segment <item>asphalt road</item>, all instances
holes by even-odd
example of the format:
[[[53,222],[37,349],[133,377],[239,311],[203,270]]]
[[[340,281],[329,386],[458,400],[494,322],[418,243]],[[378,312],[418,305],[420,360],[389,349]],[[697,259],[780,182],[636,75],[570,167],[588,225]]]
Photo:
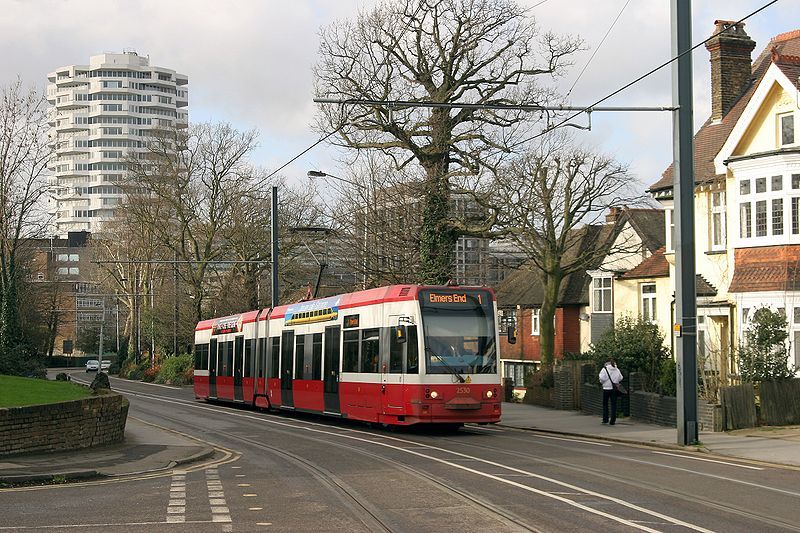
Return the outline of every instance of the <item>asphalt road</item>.
[[[131,416],[196,437],[234,453],[227,461],[190,467],[155,477],[135,477],[125,480],[0,491],[0,531],[166,531],[170,532],[255,531],[414,531],[456,532],[487,531],[800,531],[800,471],[694,454],[521,431],[495,426],[468,426],[457,432],[413,431],[390,432],[354,423],[308,416],[272,414],[195,401],[192,391],[112,379],[112,388],[129,396]]]

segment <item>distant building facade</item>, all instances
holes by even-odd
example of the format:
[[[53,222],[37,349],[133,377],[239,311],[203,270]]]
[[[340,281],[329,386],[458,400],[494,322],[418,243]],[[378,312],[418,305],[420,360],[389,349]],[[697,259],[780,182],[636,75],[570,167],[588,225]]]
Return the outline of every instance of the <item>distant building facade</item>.
[[[116,206],[123,201],[123,192],[119,185],[126,171],[126,160],[140,155],[147,149],[148,137],[159,128],[180,128],[188,126],[188,77],[173,70],[150,65],[149,59],[132,52],[98,54],[91,57],[88,65],[63,66],[48,74],[47,98],[50,105],[51,144],[55,152],[51,165],[53,194],[49,201],[49,211],[53,216],[56,236],[65,237],[69,231],[99,232],[102,223],[114,217]]]

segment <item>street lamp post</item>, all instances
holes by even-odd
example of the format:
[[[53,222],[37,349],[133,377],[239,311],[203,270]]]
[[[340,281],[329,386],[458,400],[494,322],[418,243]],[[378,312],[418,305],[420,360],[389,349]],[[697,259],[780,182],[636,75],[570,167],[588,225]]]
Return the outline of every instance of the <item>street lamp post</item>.
[[[364,225],[362,259],[362,289],[367,289],[367,269],[368,265],[367,256],[368,227],[367,223],[368,213],[368,206],[365,201],[364,212]],[[331,178],[341,182],[349,184],[363,191],[370,197],[369,188],[361,184],[354,181],[320,171],[310,170],[306,173],[309,178]]]

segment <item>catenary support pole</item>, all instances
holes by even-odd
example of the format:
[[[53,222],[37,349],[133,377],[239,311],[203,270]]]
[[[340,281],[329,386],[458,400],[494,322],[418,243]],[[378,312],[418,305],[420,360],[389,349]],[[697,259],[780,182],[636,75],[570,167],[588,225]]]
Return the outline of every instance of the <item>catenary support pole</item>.
[[[271,252],[272,260],[271,276],[272,284],[271,291],[272,295],[271,304],[273,308],[277,306],[279,301],[278,272],[278,209],[277,186],[273,186],[271,200],[271,232],[272,248]]]
[[[691,48],[691,0],[671,0],[672,50],[674,56],[681,56],[672,66],[673,103],[678,109],[673,112],[674,190],[674,203],[676,270],[676,323],[674,329],[677,365],[677,443],[683,445],[689,445],[698,441],[697,412],[696,312],[696,294],[694,225],[694,204],[692,60],[691,53],[681,54]]]

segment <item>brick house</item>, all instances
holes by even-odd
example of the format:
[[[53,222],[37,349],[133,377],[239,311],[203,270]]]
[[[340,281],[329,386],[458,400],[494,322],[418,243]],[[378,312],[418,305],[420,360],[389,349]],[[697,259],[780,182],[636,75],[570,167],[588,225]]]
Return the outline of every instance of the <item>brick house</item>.
[[[613,303],[614,279],[635,266],[663,246],[664,224],[663,209],[650,209],[612,208],[606,218],[606,224],[586,225],[576,230],[575,246],[571,253],[594,256],[589,268],[570,274],[562,281],[555,317],[555,355],[558,359],[568,352],[578,353],[587,350],[592,342],[613,325],[615,309]],[[540,275],[531,263],[527,263],[508,277],[496,288],[502,333],[511,325],[517,328],[517,342],[511,346],[502,335],[500,348],[503,376],[513,378],[515,387],[524,387],[524,376],[537,368],[541,361],[539,328],[543,291]]]
[[[698,302],[698,356],[714,355],[706,365],[724,372],[737,372],[735,361],[728,357],[729,349],[740,341],[756,307],[767,306],[784,313],[788,318],[792,351],[789,363],[800,364],[800,284],[797,277],[800,264],[800,136],[795,132],[800,116],[798,96],[800,69],[800,29],[773,38],[753,62],[750,55],[756,44],[746,33],[743,24],[717,20],[715,32],[727,30],[705,44],[710,53],[712,89],[712,113],[694,137],[695,201],[695,239],[697,272],[714,288],[715,293]],[[672,167],[668,167],[661,179],[650,187],[651,194],[666,208],[668,220],[664,256],[668,264],[670,283],[674,278],[674,255],[672,247]]]

